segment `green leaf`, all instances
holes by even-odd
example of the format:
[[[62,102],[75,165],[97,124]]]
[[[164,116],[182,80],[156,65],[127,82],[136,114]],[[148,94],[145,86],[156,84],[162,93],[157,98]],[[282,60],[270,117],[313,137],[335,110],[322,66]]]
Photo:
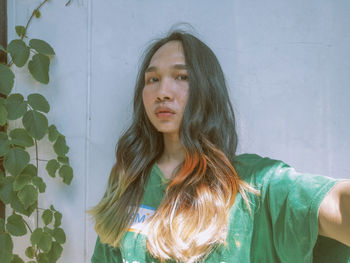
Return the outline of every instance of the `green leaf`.
[[[4,105],[0,104],[0,126],[4,126],[6,124],[7,120],[8,113],[6,107]]]
[[[58,156],[57,159],[60,163],[67,164],[69,164],[69,158],[65,156],[61,157],[63,156]]]
[[[14,254],[14,256],[11,262],[12,263],[24,263],[24,261],[16,254]]]
[[[41,16],[41,14],[39,10],[37,9],[35,9],[34,12],[36,18],[40,18]]]
[[[19,39],[15,39],[10,42],[7,48],[7,50],[10,54],[14,63],[17,67],[23,67],[26,63],[28,60],[30,54],[30,50],[23,40]]]
[[[59,170],[59,176],[63,178],[63,182],[67,184],[68,185],[70,184],[73,177],[73,172],[72,168],[68,165],[63,165]]]
[[[7,53],[7,50],[3,47],[4,46],[0,44],[0,51],[2,51],[6,53]]]
[[[42,40],[36,39],[31,39],[29,43],[29,46],[34,49],[38,52],[45,55],[55,55],[55,53],[52,47],[46,42]]]
[[[25,36],[26,32],[26,30],[24,26],[16,26],[15,28],[16,32],[19,37]]]
[[[1,185],[0,186],[0,200],[5,204],[9,204],[11,201],[14,195],[15,195],[13,191],[13,182],[14,178],[12,176],[9,176],[5,177]]]
[[[53,160],[49,160],[46,166],[46,169],[48,173],[51,177],[55,177],[56,172],[60,165],[59,164],[55,159],[51,159]]]
[[[14,147],[9,150],[7,155],[5,156],[4,165],[5,169],[13,175],[17,175],[20,174],[25,167],[29,162],[30,158],[30,155],[24,150],[20,148],[16,147]]]
[[[53,229],[50,228],[46,226],[44,228],[44,232],[45,232],[51,235],[52,237],[53,233]]]
[[[46,188],[46,185],[42,178],[38,176],[36,176],[32,178],[32,180],[33,184],[37,187],[40,193],[44,193]]]
[[[8,117],[6,117],[10,120],[14,120],[17,119],[21,117],[26,113],[27,109],[27,104],[24,100],[23,96],[21,94],[13,93],[15,94],[11,94],[7,99],[7,103],[6,105],[8,113]]]
[[[8,152],[10,148],[10,144],[8,140],[7,134],[3,132],[0,131],[0,157],[6,155]]]
[[[43,221],[45,225],[47,225],[51,223],[53,219],[53,214],[51,210],[49,209],[47,209],[43,212],[42,217]]]
[[[48,137],[51,142],[54,142],[57,138],[59,134],[59,133],[55,125],[50,125],[48,129]]]
[[[22,236],[26,234],[27,233],[27,229],[24,221],[22,217],[23,216],[21,216],[17,214],[14,214],[8,217],[6,227],[9,233],[14,236]]]
[[[41,54],[35,54],[29,62],[28,65],[29,72],[30,72],[34,79],[44,84],[48,84],[49,82],[49,68],[50,62],[49,58],[45,55]]]
[[[25,255],[29,258],[33,259],[35,255],[35,248],[32,246],[28,247],[27,247],[25,251]]]
[[[50,108],[50,106],[47,100],[42,95],[37,93],[32,93],[34,94],[31,94],[27,97],[28,103],[34,110],[41,111],[47,113],[49,112]]]
[[[29,217],[34,211],[37,206],[37,202],[36,202],[32,205],[31,205],[26,209],[19,199],[17,195],[14,194],[11,200],[11,204],[10,202],[12,209],[13,209],[17,212],[27,216]]]
[[[25,147],[30,147],[34,145],[34,142],[31,136],[29,136],[26,130],[22,128],[17,128],[13,130],[9,134],[12,139],[13,139],[12,143]]]
[[[19,199],[26,209],[31,205],[35,203],[38,199],[38,193],[34,186],[30,185],[27,185],[23,187],[24,188],[17,193]]]
[[[25,185],[29,184],[31,180],[31,176],[22,172],[21,174],[17,175],[13,184],[13,189],[14,191],[18,191],[22,189]]]
[[[34,177],[35,176],[37,176],[37,170],[36,166],[32,164],[28,164],[24,169],[22,172],[23,173],[24,173],[28,174]]]
[[[39,112],[34,110],[29,110],[24,116],[22,120],[22,122],[25,128],[31,136],[38,140],[42,139],[46,133],[48,128],[48,121],[46,117],[46,116]]]
[[[10,263],[13,257],[12,250],[13,252],[13,243],[11,237],[8,233],[0,233],[0,262],[3,263]]]
[[[55,143],[54,144],[54,150],[58,156],[64,156],[68,153],[69,149],[69,148],[66,144],[65,136],[61,135],[59,135]]]
[[[49,263],[48,256],[46,253],[40,253],[38,256],[38,263]]]
[[[63,244],[66,242],[66,236],[64,230],[61,228],[55,228],[53,231],[53,236],[58,243]]]
[[[43,232],[42,228],[38,227],[40,228],[36,228],[32,233],[30,237],[31,244],[33,245],[33,246],[38,244],[41,238],[41,236]]]
[[[39,249],[40,249],[44,252],[49,252],[51,248],[52,243],[52,239],[50,235],[42,230],[42,228],[36,228],[31,235],[30,240],[32,245],[37,245]]]
[[[12,263],[24,263],[24,261],[16,254],[15,254],[11,262]]]
[[[5,222],[3,218],[0,218],[0,233],[5,232]]]
[[[52,245],[50,252],[48,253],[49,261],[51,263],[55,263],[61,256],[63,249],[61,245],[57,242],[53,242]]]
[[[14,80],[15,76],[11,69],[6,66],[2,64],[0,64],[0,93],[4,94],[5,95],[9,95],[12,89],[14,84]]]
[[[56,228],[61,225],[62,215],[60,212],[56,211],[54,214],[55,221],[54,226]]]

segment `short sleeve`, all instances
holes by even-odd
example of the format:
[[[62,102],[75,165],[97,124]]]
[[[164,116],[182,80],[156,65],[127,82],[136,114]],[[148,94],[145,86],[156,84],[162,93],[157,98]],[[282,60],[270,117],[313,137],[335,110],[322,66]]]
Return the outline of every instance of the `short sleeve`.
[[[294,169],[283,163],[276,161],[268,171],[265,183],[263,187],[264,201],[268,209],[271,225],[273,238],[272,238],[276,252],[281,261],[284,262],[294,258],[296,262],[312,262],[313,254],[313,249],[317,240],[318,234],[318,213],[321,202],[329,191],[339,180],[328,177],[316,175],[298,173]]]
[[[100,238],[98,237],[96,241],[95,247],[93,255],[91,259],[91,263],[121,263],[123,262],[119,248],[115,248],[108,245],[100,242]]]

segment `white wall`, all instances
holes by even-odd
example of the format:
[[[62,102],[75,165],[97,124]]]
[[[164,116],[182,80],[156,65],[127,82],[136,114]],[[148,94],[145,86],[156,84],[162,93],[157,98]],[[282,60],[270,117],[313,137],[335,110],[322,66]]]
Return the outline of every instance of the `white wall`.
[[[126,127],[131,114],[131,100],[140,54],[150,40],[165,33],[175,22],[189,22],[201,37],[217,54],[226,75],[236,113],[240,140],[238,152],[251,152],[283,160],[301,171],[322,174],[334,177],[350,177],[349,157],[350,153],[349,129],[350,125],[350,90],[348,86],[350,82],[350,2],[346,0],[337,1],[327,0],[322,1],[236,0],[207,1],[117,0],[73,0],[69,7],[64,6],[65,1],[51,1],[42,8],[42,18],[33,21],[28,33],[31,38],[40,38],[48,41],[55,48],[56,56],[52,63],[50,84],[46,86],[32,81],[26,75],[17,79],[15,91],[26,93],[39,92],[47,97],[51,106],[50,119],[66,137],[70,150],[69,154],[75,175],[70,187],[65,187],[60,183],[45,176],[49,192],[41,202],[44,205],[52,203],[64,213],[63,226],[67,234],[67,241],[61,262],[90,262],[96,236],[92,225],[84,211],[96,203],[102,195],[114,158],[115,145],[122,129]],[[24,25],[39,0],[8,0],[9,39],[15,38],[14,25]]]

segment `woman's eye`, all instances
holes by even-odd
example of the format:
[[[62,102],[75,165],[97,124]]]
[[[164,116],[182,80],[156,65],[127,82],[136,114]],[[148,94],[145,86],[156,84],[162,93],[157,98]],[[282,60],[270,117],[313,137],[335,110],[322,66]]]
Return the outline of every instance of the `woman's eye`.
[[[153,83],[158,81],[158,78],[156,77],[151,77],[147,79],[146,83]]]
[[[184,81],[187,81],[188,80],[188,76],[186,75],[179,75],[179,77],[178,75],[176,79]]]

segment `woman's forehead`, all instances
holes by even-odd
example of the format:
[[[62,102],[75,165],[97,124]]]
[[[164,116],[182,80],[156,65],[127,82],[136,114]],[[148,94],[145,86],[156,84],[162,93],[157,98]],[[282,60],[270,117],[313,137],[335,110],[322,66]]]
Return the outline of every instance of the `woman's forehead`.
[[[156,51],[152,57],[150,62],[149,67],[154,66],[160,65],[167,62],[183,62],[184,64],[185,59],[182,45],[181,41],[175,40],[168,42],[162,46]]]

